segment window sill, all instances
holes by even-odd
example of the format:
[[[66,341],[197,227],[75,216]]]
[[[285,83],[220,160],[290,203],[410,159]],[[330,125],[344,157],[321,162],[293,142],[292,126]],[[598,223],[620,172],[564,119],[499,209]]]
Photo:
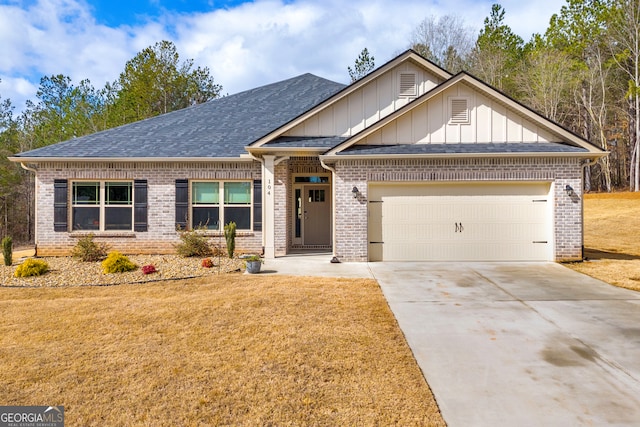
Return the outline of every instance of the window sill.
[[[93,235],[94,237],[105,238],[111,237],[116,238],[133,238],[137,235],[132,231],[101,231],[95,230],[93,231],[73,231],[69,233],[69,236],[73,238],[81,238]]]

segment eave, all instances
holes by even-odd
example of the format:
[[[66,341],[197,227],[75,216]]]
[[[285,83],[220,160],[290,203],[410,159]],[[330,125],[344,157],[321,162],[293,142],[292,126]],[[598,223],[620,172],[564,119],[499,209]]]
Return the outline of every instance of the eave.
[[[398,159],[452,159],[493,158],[573,158],[596,159],[609,155],[609,152],[575,152],[569,153],[547,152],[531,152],[479,153],[447,153],[425,154],[397,154],[371,155],[350,155],[346,154],[340,155],[332,154],[319,156],[320,160],[325,163],[334,164],[339,161],[350,160],[375,160]]]
[[[170,162],[174,163],[183,162],[201,163],[226,162],[253,162],[253,158],[244,155],[240,157],[149,157],[128,157],[124,158],[114,157],[8,157],[8,160],[19,163],[28,163],[33,164],[49,162],[57,163],[60,162],[77,162],[100,163],[112,162],[125,163],[147,163]]]

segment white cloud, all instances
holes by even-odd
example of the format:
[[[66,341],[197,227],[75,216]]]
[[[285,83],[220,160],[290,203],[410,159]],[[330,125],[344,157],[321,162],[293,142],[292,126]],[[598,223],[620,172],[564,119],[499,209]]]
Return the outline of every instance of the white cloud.
[[[413,30],[426,16],[452,14],[462,16],[468,25],[479,30],[491,9],[492,0],[450,0],[445,3],[435,0],[351,0],[299,0],[284,3],[278,0],[258,0],[232,8],[193,14],[165,14],[157,21],[134,27],[124,26],[113,28],[98,24],[84,0],[39,0],[30,6],[0,5],[0,44],[3,48],[0,57],[0,95],[21,109],[25,99],[33,99],[41,76],[65,73],[76,83],[87,77],[97,89],[116,79],[127,61],[144,48],[164,39],[174,41],[183,59],[193,58],[197,66],[208,66],[217,83],[222,84],[226,93],[233,93],[307,72],[337,81],[348,82],[347,66],[352,65],[362,48],[367,47],[380,65],[408,47],[408,40]],[[527,41],[533,32],[544,32],[552,13],[558,12],[562,4],[559,0],[540,0],[536,2],[506,0],[501,3],[506,10],[506,23]]]

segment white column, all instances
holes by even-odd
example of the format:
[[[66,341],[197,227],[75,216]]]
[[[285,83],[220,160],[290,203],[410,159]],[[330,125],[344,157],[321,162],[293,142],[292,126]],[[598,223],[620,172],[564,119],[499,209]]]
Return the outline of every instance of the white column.
[[[262,179],[263,193],[264,198],[263,209],[263,232],[265,249],[264,253],[264,257],[268,259],[275,259],[275,197],[274,193],[275,161],[275,156],[271,155],[263,155]]]

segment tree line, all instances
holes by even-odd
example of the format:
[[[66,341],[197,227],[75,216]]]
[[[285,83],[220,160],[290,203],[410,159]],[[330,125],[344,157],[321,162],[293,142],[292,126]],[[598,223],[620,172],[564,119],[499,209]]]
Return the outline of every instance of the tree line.
[[[477,35],[457,16],[428,17],[414,30],[409,45],[423,56],[453,73],[465,70],[510,96],[600,147],[610,152],[609,157],[602,158],[597,164],[586,169],[585,186],[587,191],[610,191],[618,189],[640,190],[640,2],[636,0],[567,0],[558,14],[553,15],[544,34],[534,34],[527,43],[505,24],[505,9],[495,3],[482,28]]]
[[[452,73],[464,70],[611,153],[609,157],[586,169],[585,187],[587,191],[640,190],[640,2],[636,0],[566,0],[559,13],[552,17],[544,34],[534,34],[527,43],[505,24],[505,9],[495,3],[478,33],[457,16],[427,17],[413,31],[407,44],[422,55]],[[127,63],[117,80],[97,90],[88,79],[75,84],[67,75],[42,77],[35,101],[28,101],[26,107],[16,118],[11,100],[0,98],[0,236],[10,235],[18,242],[33,241],[34,175],[7,160],[7,156],[158,115],[219,97],[223,88],[215,83],[208,68],[195,67],[193,60],[181,61],[173,42],[162,41],[141,51]],[[373,69],[374,59],[365,48],[348,74],[353,82]]]
[[[36,96],[36,101],[27,101],[25,110],[14,118],[14,107],[9,99],[0,99],[0,206],[2,217],[0,235],[13,237],[16,242],[33,242],[34,174],[22,169],[19,165],[8,161],[8,156],[133,122],[208,101],[221,95],[222,87],[215,83],[208,68],[195,67],[192,59],[181,61],[175,45],[167,40],[144,49],[128,62],[116,81],[108,83],[101,89],[96,89],[87,78],[75,85],[68,76],[60,75],[42,77]]]

